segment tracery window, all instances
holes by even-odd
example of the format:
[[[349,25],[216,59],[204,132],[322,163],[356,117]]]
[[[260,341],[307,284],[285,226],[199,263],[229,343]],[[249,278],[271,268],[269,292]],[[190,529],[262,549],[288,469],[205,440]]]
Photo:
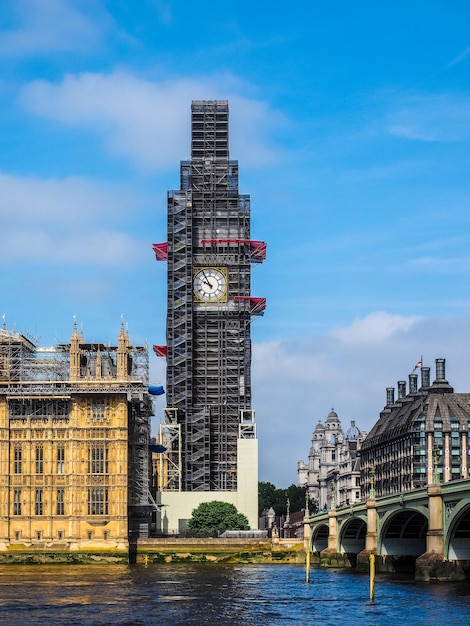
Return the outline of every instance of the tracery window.
[[[57,449],[57,474],[64,474],[65,472],[65,447],[60,445]]]
[[[15,446],[14,451],[14,473],[17,474],[21,474],[22,472],[22,447],[20,446]]]
[[[35,515],[43,515],[43,490],[41,489],[36,489],[35,492]]]
[[[64,515],[65,505],[65,490],[63,489],[57,489],[56,515]]]
[[[94,420],[104,420],[105,414],[105,402],[104,398],[98,397],[100,398],[94,398],[92,402],[92,415]]]
[[[15,489],[14,492],[13,511],[13,515],[21,515],[22,507],[22,493],[21,489]]]
[[[94,487],[88,489],[88,515],[108,515],[108,488],[104,487],[100,487],[98,488]]]
[[[43,446],[41,445],[37,445],[35,451],[35,458],[36,462],[35,464],[36,474],[43,474],[44,470],[44,455]]]
[[[93,474],[108,474],[108,449],[106,445],[102,444],[95,444],[89,447],[88,456],[88,473]]]

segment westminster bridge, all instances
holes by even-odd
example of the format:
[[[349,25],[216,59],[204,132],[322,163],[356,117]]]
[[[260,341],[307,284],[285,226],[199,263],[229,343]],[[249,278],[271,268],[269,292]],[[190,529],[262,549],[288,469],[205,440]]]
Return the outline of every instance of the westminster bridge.
[[[433,484],[407,492],[376,498],[373,488],[366,502],[336,508],[332,507],[329,511],[305,517],[304,524],[304,540],[310,549],[313,562],[326,567],[352,566],[361,571],[367,571],[370,555],[374,554],[377,571],[390,572],[415,571],[416,580],[462,580],[470,577],[470,479],[463,479],[441,484]]]

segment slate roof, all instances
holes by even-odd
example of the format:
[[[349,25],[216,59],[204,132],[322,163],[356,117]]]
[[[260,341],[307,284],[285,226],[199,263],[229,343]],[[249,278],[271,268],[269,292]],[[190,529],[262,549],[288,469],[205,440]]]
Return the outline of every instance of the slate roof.
[[[415,432],[420,429],[416,427],[416,421],[425,421],[424,431],[434,431],[434,420],[442,420],[442,431],[451,431],[451,417],[455,418],[460,424],[459,431],[468,430],[470,415],[470,393],[456,393],[446,381],[435,381],[429,388],[421,389],[416,394],[409,394],[398,400],[393,404],[385,407],[377,421],[368,434],[362,445],[362,450],[364,451],[384,441],[390,441],[410,432]]]

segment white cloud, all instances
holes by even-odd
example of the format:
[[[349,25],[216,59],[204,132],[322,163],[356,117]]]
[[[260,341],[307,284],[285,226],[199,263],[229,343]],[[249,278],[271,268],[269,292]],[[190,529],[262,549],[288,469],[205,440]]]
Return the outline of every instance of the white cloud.
[[[128,234],[123,221],[137,201],[137,194],[131,194],[121,187],[94,183],[75,177],[59,180],[42,180],[38,178],[22,178],[0,173],[0,185],[2,192],[0,199],[0,217],[2,224],[2,252],[4,263],[14,264],[22,262],[92,265],[98,263],[105,266],[128,265],[146,253],[141,243]]]
[[[470,314],[463,318],[405,317],[383,313],[373,313],[332,334],[260,344],[255,343],[253,349],[253,400],[260,443],[260,480],[270,480],[280,488],[297,481],[297,460],[307,459],[312,433],[319,419],[324,421],[331,408],[335,408],[345,429],[353,419],[361,430],[370,430],[386,402],[386,388],[397,385],[398,380],[408,381],[408,377],[422,354],[424,364],[431,367],[431,381],[435,374],[434,364],[436,358],[446,358],[447,378],[458,392],[470,392],[470,369],[467,352],[470,339]],[[371,320],[375,328],[372,341],[367,329]],[[359,337],[365,337],[367,341],[361,342]]]
[[[394,110],[389,113],[386,123],[388,132],[393,135],[414,140],[434,142],[446,142],[467,141],[470,137],[470,101],[468,97],[444,94],[433,96],[413,96],[402,99],[394,103]]]
[[[70,226],[84,224],[89,220],[93,222],[105,221],[112,217],[122,217],[131,202],[137,197],[117,185],[113,186],[102,182],[95,183],[74,175],[63,179],[42,179],[38,177],[19,177],[0,172],[0,186],[2,190],[0,197],[0,216],[3,225],[11,223],[16,224],[23,221],[53,224],[59,221]]]
[[[77,267],[85,265],[116,266],[127,265],[134,259],[142,256],[142,245],[126,234],[109,230],[104,230],[96,232],[69,232],[67,236],[63,231],[54,233],[25,228],[8,233],[3,236],[2,251],[10,263],[14,261],[29,262],[73,264]]]
[[[0,53],[4,56],[21,56],[41,53],[79,51],[89,54],[99,43],[101,30],[98,17],[101,11],[87,1],[77,2],[73,0],[12,0],[10,10],[10,17],[16,18],[17,28],[0,31]],[[87,16],[85,10],[86,8],[94,7],[94,15]]]
[[[335,337],[345,344],[350,345],[377,344],[390,339],[397,333],[408,333],[412,328],[421,318],[418,316],[409,316],[395,315],[382,311],[378,311],[370,314],[363,318],[356,318],[350,326],[332,331],[331,335]]]
[[[280,115],[270,110],[265,103],[237,95],[243,88],[231,75],[216,76],[197,80],[185,79],[157,82],[143,80],[123,71],[117,71],[110,74],[97,74],[87,73],[66,76],[61,83],[55,84],[42,80],[32,82],[23,89],[21,98],[25,107],[35,115],[73,126],[87,128],[103,137],[109,151],[113,154],[130,158],[141,168],[151,170],[172,168],[183,158],[189,158],[190,148],[189,140],[190,112],[190,100],[205,99],[230,99],[231,118],[232,156],[243,161],[246,166],[265,165],[277,156],[269,146],[266,137],[271,127],[284,124]]]

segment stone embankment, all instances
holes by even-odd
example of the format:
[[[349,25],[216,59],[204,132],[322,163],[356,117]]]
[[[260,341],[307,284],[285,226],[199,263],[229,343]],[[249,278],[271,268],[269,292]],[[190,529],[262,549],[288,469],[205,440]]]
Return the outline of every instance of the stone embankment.
[[[137,543],[137,563],[149,564],[154,563],[186,563],[190,562],[207,563],[283,563],[305,563],[305,552],[302,540],[290,540],[215,538],[199,539],[164,538],[160,539],[150,538],[152,539],[139,539]]]

